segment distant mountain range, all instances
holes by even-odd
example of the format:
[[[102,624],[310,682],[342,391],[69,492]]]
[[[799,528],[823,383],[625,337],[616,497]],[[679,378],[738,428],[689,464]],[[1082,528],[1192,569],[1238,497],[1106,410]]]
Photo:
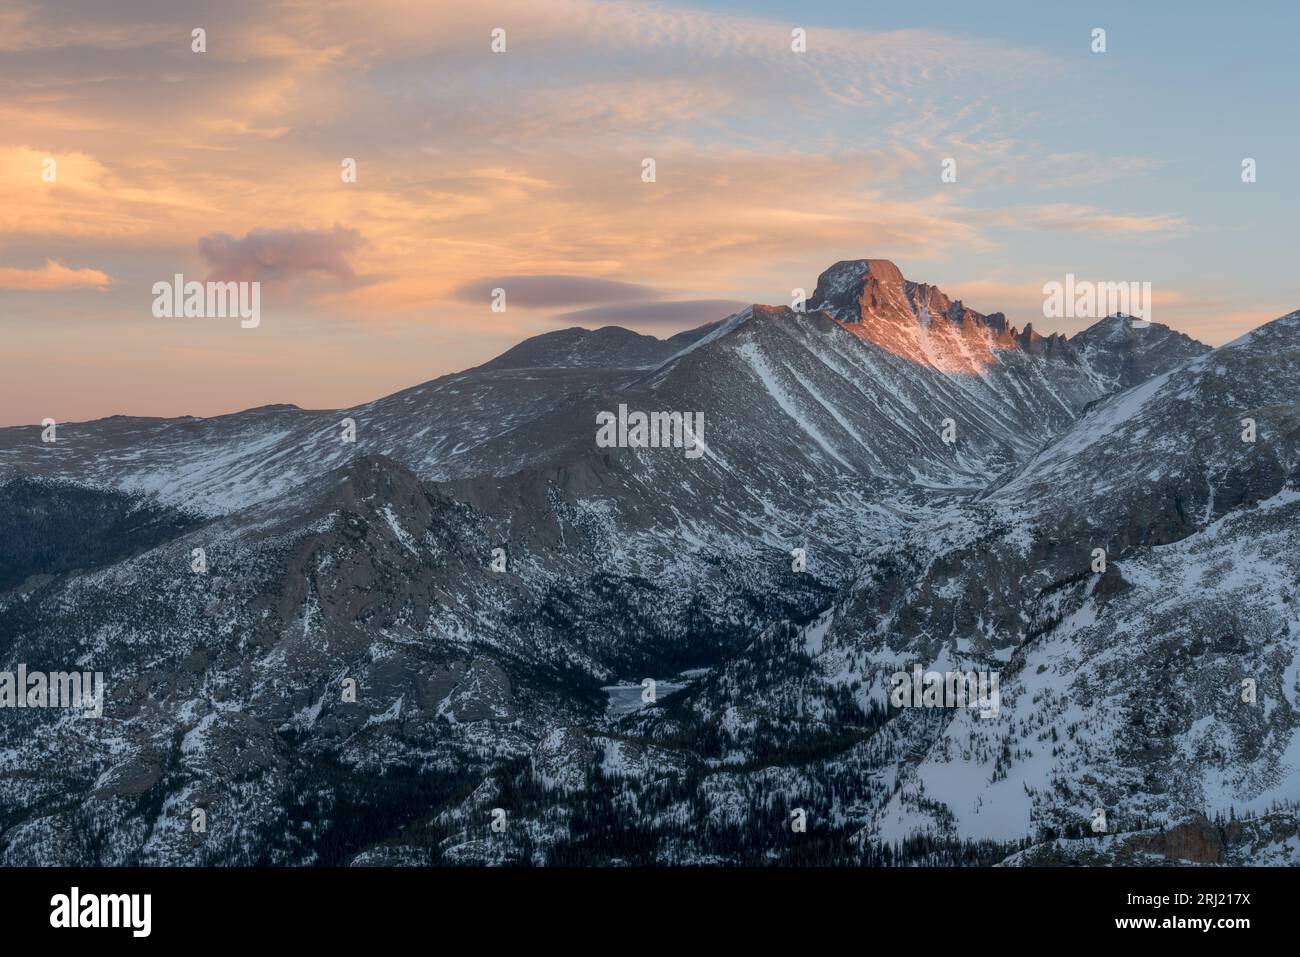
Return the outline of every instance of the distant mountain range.
[[[826,269],[804,311],[759,305],[665,341],[617,328],[562,330],[526,340],[490,362],[351,409],[319,412],[278,405],[210,419],[121,418],[60,425],[54,444],[36,426],[0,429],[0,670],[103,671],[108,691],[102,719],[51,708],[0,709],[0,859],[9,864],[918,863],[1299,863],[1300,751],[1300,312],[1214,350],[1168,327],[1112,316],[1067,339],[976,312],[882,260],[853,260]],[[998,713],[891,705],[890,675],[922,669],[1000,674]],[[699,459],[676,448],[598,446],[597,416],[619,410],[704,415]],[[637,708],[645,678],[657,680],[655,700]]]

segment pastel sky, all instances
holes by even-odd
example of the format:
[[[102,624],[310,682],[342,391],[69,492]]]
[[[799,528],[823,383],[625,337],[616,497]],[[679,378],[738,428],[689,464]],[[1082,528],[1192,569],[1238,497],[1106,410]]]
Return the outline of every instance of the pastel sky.
[[[1065,277],[1152,282],[1155,318],[1216,345],[1300,305],[1297,254],[1297,5],[996,3],[569,0],[0,0],[0,425],[115,415],[212,415],[279,401],[315,408],[345,407],[487,360],[526,336],[574,325],[619,324],[661,336],[722,317],[748,302],[786,303],[834,260],[883,257],[975,307],[1042,330],[1073,332],[1086,322],[1042,319],[1042,284]],[[151,287],[181,272],[188,279],[260,280],[262,324],[243,330],[237,320],[154,318]],[[507,312],[491,311],[491,288],[507,288]],[[1241,182],[1245,157],[1257,161],[1258,182]],[[357,160],[357,182],[341,181],[343,159]],[[807,52],[791,51],[792,29],[806,30]],[[1092,52],[1092,29],[1106,29],[1106,53]],[[957,182],[940,181],[944,159],[956,160]],[[506,30],[506,53],[491,52],[496,27]],[[206,53],[192,51],[193,29],[206,30]],[[656,182],[641,181],[645,157],[656,160]]]

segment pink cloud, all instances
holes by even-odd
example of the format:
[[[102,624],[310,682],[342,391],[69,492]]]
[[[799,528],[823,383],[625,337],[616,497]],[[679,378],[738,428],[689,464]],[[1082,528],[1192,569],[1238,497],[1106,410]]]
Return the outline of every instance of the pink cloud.
[[[237,239],[225,233],[213,233],[200,238],[198,246],[199,252],[210,268],[210,278],[230,281],[287,280],[311,273],[323,273],[351,284],[357,278],[347,258],[363,244],[359,231],[335,225],[331,230],[310,230],[297,227],[279,228],[259,227],[249,231],[243,239]]]

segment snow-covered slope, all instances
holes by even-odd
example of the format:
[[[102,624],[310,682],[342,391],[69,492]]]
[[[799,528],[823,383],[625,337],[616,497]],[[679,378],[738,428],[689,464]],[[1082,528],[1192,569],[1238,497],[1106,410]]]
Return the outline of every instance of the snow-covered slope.
[[[58,444],[42,445],[37,428],[0,429],[0,663],[69,661],[105,669],[111,689],[101,724],[34,709],[4,727],[10,767],[43,767],[53,753],[62,774],[0,777],[0,855],[10,862],[265,862],[590,861],[604,808],[633,805],[639,836],[617,851],[638,860],[758,862],[801,852],[776,841],[792,806],[809,812],[827,860],[907,861],[994,862],[1031,841],[1074,837],[1101,806],[1116,830],[1158,834],[1192,814],[1265,813],[1298,797],[1295,743],[1298,316],[1292,315],[1214,352],[1164,327],[1111,318],[1066,341],[974,312],[880,260],[852,260],[824,272],[806,313],[763,305],[663,342],[615,330],[538,337],[489,364],[344,411],[271,407],[208,420],[113,419],[60,426]],[[999,715],[889,709],[883,680],[914,665],[994,669],[1003,676]],[[605,447],[596,442],[598,415],[619,410],[703,415],[698,458],[681,448]],[[607,714],[601,688],[652,675],[665,691],[660,705]],[[383,823],[365,838],[311,831],[339,801]],[[494,845],[477,833],[479,817],[507,800],[516,828]],[[200,840],[183,827],[192,806],[208,808],[212,831]],[[1259,705],[1236,704],[1244,677],[1256,680]],[[1106,549],[1108,570],[1092,573],[1093,548]],[[1242,418],[1256,420],[1257,442],[1242,442]],[[342,419],[355,421],[357,442],[341,442]],[[77,513],[96,534],[73,533]]]
[[[912,759],[897,766],[897,788],[863,832],[893,842],[923,833],[996,841],[1087,832],[1096,809],[1105,810],[1110,831],[1174,826],[1196,815],[1262,814],[1300,802],[1300,404],[1300,313],[1295,313],[1096,405],[1049,446],[978,500],[960,504],[871,558],[859,580],[841,596],[819,665],[825,675],[857,674],[865,694],[883,702],[883,675],[913,667],[994,669],[1002,674],[1000,713],[991,721],[960,708],[936,726],[929,715],[904,711],[895,720],[914,743]]]

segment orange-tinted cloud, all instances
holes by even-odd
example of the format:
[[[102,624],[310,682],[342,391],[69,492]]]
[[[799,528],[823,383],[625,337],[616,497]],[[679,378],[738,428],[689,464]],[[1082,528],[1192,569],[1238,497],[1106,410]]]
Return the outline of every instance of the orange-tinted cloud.
[[[249,398],[233,347],[282,367],[283,394],[258,394],[259,401],[351,402],[484,360],[526,335],[554,328],[553,309],[575,322],[624,320],[669,326],[709,312],[698,302],[786,302],[834,260],[878,256],[917,263],[923,278],[949,289],[953,274],[982,278],[1037,244],[1182,239],[1195,225],[1178,211],[1142,208],[1078,187],[1139,178],[1162,168],[1160,159],[1113,155],[1112,145],[1072,152],[1036,142],[1023,98],[1069,70],[1061,57],[998,41],[923,30],[876,32],[808,24],[808,52],[793,54],[787,20],[634,0],[492,0],[483,4],[397,0],[171,0],[101,4],[0,0],[0,260],[16,263],[15,249],[60,263],[91,263],[116,280],[101,291],[31,296],[3,289],[11,346],[76,359],[135,348],[76,407],[118,411],[117,397],[157,398],[156,411],[235,408]],[[322,278],[269,289],[257,344],[181,324],[149,325],[150,284],[206,266],[231,278]],[[466,293],[499,276],[628,284],[647,293],[625,300],[532,301],[512,294],[506,315]],[[41,408],[65,400],[48,379],[0,375],[0,408]],[[170,347],[211,352],[213,377],[148,375]],[[49,318],[131,329],[131,335],[53,339]],[[939,160],[958,157],[959,181],[940,185]],[[491,53],[490,30],[508,31],[508,53]],[[991,295],[971,303],[985,311],[1018,307]],[[207,29],[207,53],[192,52],[190,30]],[[340,179],[343,158],[357,159],[357,182]],[[658,163],[655,183],[640,179],[645,157]],[[57,164],[57,179],[41,179],[46,159]],[[59,388],[89,388],[70,375]]]
[[[113,282],[105,272],[88,268],[71,268],[48,258],[41,268],[35,269],[25,269],[10,267],[0,267],[0,290],[50,291],[55,290],[95,288],[105,288]]]

